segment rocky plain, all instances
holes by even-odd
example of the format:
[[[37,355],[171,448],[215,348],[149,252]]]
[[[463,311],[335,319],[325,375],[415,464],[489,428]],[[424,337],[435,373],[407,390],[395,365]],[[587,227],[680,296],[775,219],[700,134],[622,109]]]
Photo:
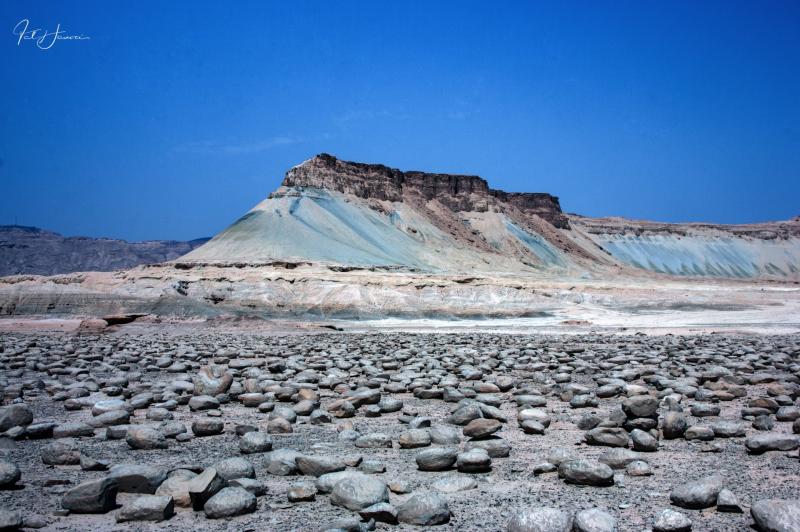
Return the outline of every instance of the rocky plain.
[[[446,530],[571,531],[800,530],[800,335],[708,334],[681,335],[607,334],[547,335],[543,334],[261,333],[117,326],[100,333],[6,332],[0,338],[0,529],[95,530],[407,530],[434,527]]]

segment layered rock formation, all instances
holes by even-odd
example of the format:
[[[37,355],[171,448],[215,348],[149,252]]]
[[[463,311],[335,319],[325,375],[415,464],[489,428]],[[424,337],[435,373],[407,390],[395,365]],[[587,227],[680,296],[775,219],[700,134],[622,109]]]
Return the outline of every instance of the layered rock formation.
[[[707,224],[669,224],[618,219],[594,219],[562,213],[558,198],[547,193],[511,193],[493,189],[479,176],[402,171],[382,165],[342,161],[323,153],[289,170],[280,188],[213,240],[183,258],[187,261],[211,261],[266,262],[280,260],[319,262],[361,267],[379,266],[434,272],[519,272],[534,274],[636,275],[638,271],[681,276],[797,279],[800,275],[800,224],[796,221],[730,226]]]
[[[478,176],[429,173],[417,171],[402,171],[378,164],[370,164],[342,161],[328,154],[321,154],[287,171],[282,187],[309,187],[350,194],[360,198],[399,202],[405,201],[416,196],[426,201],[435,200],[455,212],[464,211],[485,212],[491,208],[502,210],[506,204],[526,214],[537,215],[559,228],[569,228],[568,218],[562,213],[558,198],[546,193],[511,193],[489,188],[487,181]]]
[[[553,316],[553,320],[630,322],[649,312],[663,323],[663,312],[739,312],[736,317],[714,316],[715,323],[779,321],[790,328],[798,320],[800,290],[800,220],[734,226],[641,222],[615,218],[594,219],[562,213],[557,198],[546,194],[518,194],[493,190],[480,177],[401,171],[378,165],[345,162],[321,154],[289,170],[281,187],[213,239],[174,261],[122,271],[46,277],[24,276],[0,278],[0,314],[61,314],[102,315],[133,312],[185,316],[256,315],[266,317],[502,317]]]
[[[614,218],[591,219],[572,215],[571,219],[573,227],[585,232],[589,238],[623,264],[644,270],[671,275],[728,278],[749,278],[800,279],[800,224],[797,220],[751,224],[729,225],[698,223],[670,224]]]

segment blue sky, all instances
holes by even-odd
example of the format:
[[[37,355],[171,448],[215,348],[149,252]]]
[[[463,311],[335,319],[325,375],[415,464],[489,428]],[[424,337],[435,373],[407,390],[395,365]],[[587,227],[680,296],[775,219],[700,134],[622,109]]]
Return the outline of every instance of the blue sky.
[[[546,191],[560,196],[564,210],[593,216],[614,215],[670,221],[748,222],[789,218],[800,214],[800,5],[796,2],[421,2],[5,2],[0,3],[0,65],[0,222],[41,226],[70,235],[107,236],[131,239],[184,239],[214,235],[277,187],[289,167],[322,151],[350,160],[382,163],[399,168],[482,175],[492,187],[513,191]],[[19,43],[11,30],[24,18],[35,28],[89,36],[90,40],[57,42],[45,51],[29,40]]]

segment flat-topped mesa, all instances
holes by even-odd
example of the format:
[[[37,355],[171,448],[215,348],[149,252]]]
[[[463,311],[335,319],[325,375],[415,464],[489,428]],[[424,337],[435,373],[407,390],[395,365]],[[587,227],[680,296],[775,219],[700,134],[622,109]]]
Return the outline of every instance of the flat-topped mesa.
[[[282,184],[285,187],[310,187],[336,191],[358,197],[400,202],[404,200],[404,193],[421,195],[425,200],[435,199],[452,210],[485,212],[491,204],[506,204],[528,214],[535,214],[559,228],[569,228],[568,220],[561,210],[558,198],[547,193],[510,193],[489,188],[488,183],[480,176],[430,173],[415,171],[404,172],[384,165],[342,161],[328,154],[320,154],[288,171]]]

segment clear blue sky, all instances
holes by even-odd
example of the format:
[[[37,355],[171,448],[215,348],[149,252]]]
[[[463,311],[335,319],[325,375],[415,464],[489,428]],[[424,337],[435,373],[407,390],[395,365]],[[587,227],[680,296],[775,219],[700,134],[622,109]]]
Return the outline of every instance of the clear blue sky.
[[[800,214],[800,1],[669,1],[505,2],[36,2],[0,1],[0,223],[36,225],[67,234],[142,239],[186,239],[215,234],[278,186],[287,168],[319,152],[407,169],[479,174],[495,187],[512,191],[546,191],[560,196],[564,210],[593,216],[614,215],[670,221],[747,222],[789,218]],[[90,40],[57,42],[47,51],[29,40],[18,44],[12,28],[24,17],[35,27],[89,36]]]

